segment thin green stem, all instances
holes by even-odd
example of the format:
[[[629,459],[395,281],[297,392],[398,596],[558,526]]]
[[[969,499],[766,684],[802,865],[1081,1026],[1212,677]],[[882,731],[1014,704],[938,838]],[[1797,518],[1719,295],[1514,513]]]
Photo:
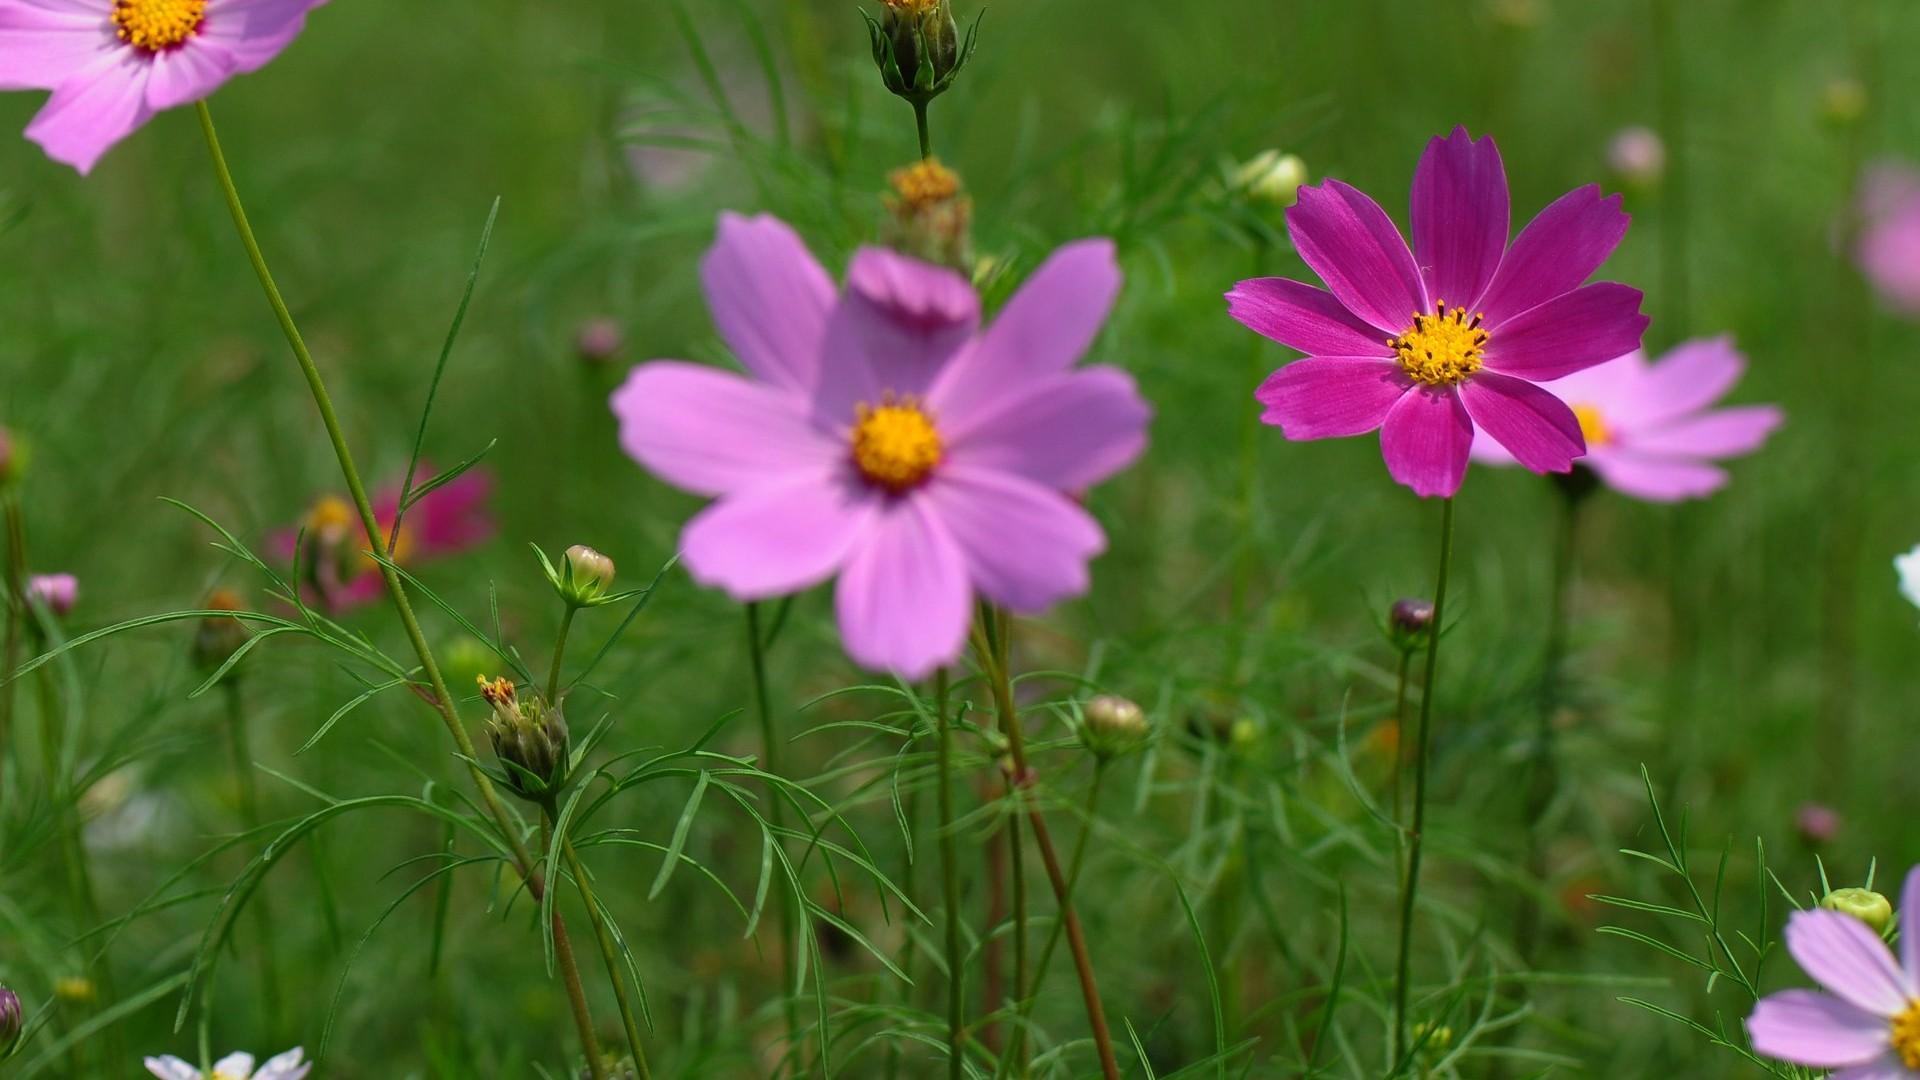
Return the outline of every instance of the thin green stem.
[[[593,891],[588,874],[570,838],[562,838],[562,850],[573,878],[581,894],[604,961],[622,1019],[631,1057],[641,1080],[651,1080],[651,1072],[645,1055],[638,1022],[631,1004],[615,941]]]
[[[243,695],[239,678],[230,672],[221,687],[242,824],[250,835],[258,831],[262,820],[257,783],[245,715]],[[277,1031],[282,1021],[279,973],[273,920],[266,889],[255,891],[251,902],[258,938],[257,942],[262,992],[270,1027]]]
[[[563,981],[575,1022],[580,1034],[589,1073],[593,1080],[607,1080],[608,1074],[600,1051],[576,958],[568,936],[565,932],[556,902],[553,910],[552,921],[554,930],[555,960]],[[544,809],[540,819],[542,850],[552,850],[552,812]]]
[[[1028,992],[1029,978],[1027,939],[1028,908],[1021,824],[1019,814],[1012,814],[1005,822],[1007,839],[1013,912],[1011,927],[1013,937],[1014,969],[1011,994],[1005,1001],[1017,1003],[1024,1000]],[[1024,1075],[1026,1053],[1023,1029],[1015,1024],[1009,1037],[1007,1056],[1013,1059]],[[1017,805],[1020,795],[1010,775],[1008,779],[1008,795]]]
[[[1397,670],[1394,721],[1395,725],[1391,785],[1392,818],[1396,828],[1396,885],[1399,890],[1405,887],[1405,857],[1404,784],[1403,779],[1406,737],[1406,711],[1409,677],[1414,649],[1404,647],[1400,652]]]
[[[929,103],[924,101],[916,101],[914,105],[917,132],[921,158],[926,161],[933,157],[929,123]]]
[[[1451,496],[1443,501],[1439,563],[1431,624],[1428,636],[1415,764],[1413,820],[1407,835],[1408,850],[1407,873],[1400,906],[1399,945],[1396,972],[1392,1062],[1399,1064],[1408,1044],[1408,1004],[1412,925],[1419,886],[1424,836],[1432,709],[1440,640],[1445,632],[1444,612],[1453,542],[1455,504]]]
[[[16,693],[13,676],[19,664],[25,600],[24,590],[26,558],[24,519],[18,500],[10,495],[0,496],[0,505],[3,509],[7,542],[7,555],[5,563],[6,599],[5,609],[4,664],[0,669],[5,681],[0,683],[0,783],[4,783],[6,767],[11,756]]]
[[[936,677],[936,687],[939,842],[945,915],[945,960],[948,978],[948,1073],[951,1080],[961,1080],[964,1073],[965,1024],[964,973],[960,926],[961,917],[957,839],[954,832],[955,813],[954,792],[953,743],[948,711],[949,674],[942,668]]]
[[[547,682],[546,699],[550,705],[559,705],[559,687],[564,655],[571,626],[579,608],[575,604],[567,603],[561,622],[557,632],[554,651]]]
[[[762,632],[758,603],[747,603],[745,607],[749,657],[762,745],[762,765],[765,772],[781,777],[780,746],[771,709],[765,659],[765,640]],[[795,998],[794,976],[795,950],[799,947],[795,934],[795,917],[790,889],[777,888],[782,983],[780,992],[787,1033],[789,1054],[798,1054],[803,1046],[800,1016]],[[769,785],[769,816],[774,832],[774,843],[781,844],[784,833],[783,793],[774,785]]]

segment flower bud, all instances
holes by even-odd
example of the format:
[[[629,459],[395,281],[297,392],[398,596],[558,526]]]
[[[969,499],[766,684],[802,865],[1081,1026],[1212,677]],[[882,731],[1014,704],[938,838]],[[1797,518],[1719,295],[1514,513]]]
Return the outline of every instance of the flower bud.
[[[575,351],[580,360],[590,364],[604,363],[613,359],[622,349],[624,342],[621,324],[610,317],[597,317],[589,320],[581,325],[575,336]]]
[[[1299,188],[1308,182],[1309,174],[1305,163],[1299,156],[1268,148],[1235,169],[1229,180],[1231,191],[1255,205],[1277,209],[1291,207],[1296,201]]]
[[[1434,612],[1433,605],[1427,601],[1415,598],[1404,598],[1395,602],[1389,611],[1388,626],[1388,635],[1397,650],[1410,652],[1425,645],[1432,628]]]
[[[922,106],[948,89],[971,55],[979,26],[977,22],[962,43],[949,0],[883,0],[880,20],[868,17],[873,59],[889,92]]]
[[[1083,740],[1090,751],[1104,759],[1121,755],[1141,745],[1151,733],[1151,727],[1144,712],[1139,705],[1128,699],[1114,695],[1098,695],[1089,700],[1083,708]]]
[[[1796,828],[1803,842],[1810,846],[1820,846],[1833,840],[1840,830],[1841,818],[1837,811],[1822,804],[1809,802],[1801,805],[1796,812],[1795,819]]]
[[[89,1004],[97,998],[97,987],[91,979],[78,975],[61,976],[55,980],[53,988],[57,999],[72,1004]]]
[[[536,547],[536,552],[547,580],[557,594],[570,609],[599,606],[615,602],[630,594],[610,595],[608,591],[615,577],[615,564],[610,558],[585,545],[574,545],[566,550],[557,565]]]
[[[1609,143],[1607,155],[1609,165],[1613,172],[1631,186],[1644,190],[1658,187],[1665,174],[1667,158],[1664,142],[1656,132],[1644,126],[1632,126],[1619,131]]]
[[[1864,888],[1851,887],[1830,891],[1820,902],[1821,908],[1855,917],[1877,933],[1884,933],[1892,920],[1893,910],[1890,901],[1883,895]]]
[[[26,580],[25,589],[29,602],[44,608],[54,616],[63,617],[69,614],[77,601],[77,580],[72,574],[61,573],[31,576]]]
[[[1422,1055],[1438,1056],[1445,1053],[1453,1043],[1454,1033],[1449,1025],[1435,1025],[1424,1020],[1412,1027],[1411,1034],[1413,1042],[1420,1046]]]
[[[560,709],[537,697],[521,702],[510,679],[478,677],[481,695],[493,712],[487,731],[496,755],[504,770],[503,784],[524,799],[543,805],[550,805],[567,782],[570,765],[569,733]]]
[[[881,243],[918,259],[966,272],[975,267],[971,253],[971,218],[973,205],[958,176],[935,159],[930,158],[890,173],[891,193],[882,199],[889,214],[881,229]]]
[[[1823,89],[1821,105],[1823,118],[1836,127],[1847,127],[1857,123],[1865,116],[1869,103],[1869,97],[1865,85],[1858,79],[1843,76],[1831,80]]]
[[[230,616],[209,616],[202,619],[195,634],[192,652],[195,663],[204,670],[212,671],[227,661],[251,637],[246,627],[238,618]],[[239,595],[230,589],[220,588],[209,593],[202,605],[205,610],[238,612],[246,609]]]
[[[8,988],[0,987],[0,1058],[4,1058],[16,1045],[24,1032],[25,1024],[24,1010],[21,1001],[15,992]]]

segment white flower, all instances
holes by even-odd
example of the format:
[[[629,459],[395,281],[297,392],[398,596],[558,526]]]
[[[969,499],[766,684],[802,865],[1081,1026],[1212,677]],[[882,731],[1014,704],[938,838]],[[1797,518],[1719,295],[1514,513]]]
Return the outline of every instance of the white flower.
[[[255,1072],[253,1055],[242,1052],[233,1053],[215,1063],[211,1073],[204,1074],[183,1060],[170,1055],[146,1058],[144,1063],[149,1072],[163,1080],[303,1080],[311,1068],[311,1063],[303,1063],[303,1048],[296,1047],[269,1060]]]
[[[1894,565],[1900,580],[1900,589],[1904,596],[1916,605],[1920,605],[1920,546],[1917,546],[1906,554],[1895,558]]]

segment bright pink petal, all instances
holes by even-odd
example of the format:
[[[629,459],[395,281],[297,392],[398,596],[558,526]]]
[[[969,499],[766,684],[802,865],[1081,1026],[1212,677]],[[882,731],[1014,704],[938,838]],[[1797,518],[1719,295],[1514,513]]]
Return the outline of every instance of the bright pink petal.
[[[1381,332],[1353,314],[1330,293],[1307,284],[1280,278],[1242,280],[1227,295],[1230,316],[1258,333],[1311,356],[1389,356],[1392,352]]]
[[[1506,176],[1496,144],[1490,136],[1474,142],[1464,127],[1456,127],[1449,137],[1432,139],[1415,172],[1411,200],[1411,222],[1415,253],[1430,299],[1472,309],[1499,267],[1508,239],[1510,205]]]
[[[752,601],[798,592],[827,580],[839,569],[877,512],[877,497],[843,468],[828,467],[788,476],[776,482],[726,495],[689,521],[681,538],[682,555],[693,578],[704,585],[721,589],[737,600]]]
[[[987,408],[1012,389],[1069,368],[1087,352],[1104,324],[1121,289],[1123,279],[1112,240],[1101,238],[1073,242],[1058,249],[1027,279],[961,361],[950,366],[928,396],[941,415],[958,422],[974,409]]]
[[[1883,941],[1856,917],[1822,909],[1795,912],[1790,918],[1784,934],[1788,950],[1804,971],[1834,995],[1859,1008],[1888,1018],[1904,1011],[1910,999],[1907,981]]]
[[[968,345],[979,323],[979,299],[967,280],[951,270],[879,248],[863,248],[849,266],[847,287],[828,319],[822,369],[815,392],[815,414],[823,422],[850,423],[858,403],[876,404],[887,397],[924,397],[947,367]]]
[[[1623,445],[1635,452],[1649,455],[1716,459],[1744,455],[1759,449],[1784,420],[1784,415],[1778,407],[1761,405],[1715,410],[1649,431],[1636,431],[1623,438]]]
[[[1564,293],[1493,328],[1484,359],[1486,368],[1537,382],[1550,381],[1616,358],[1637,349],[1649,319],[1640,313],[1641,291],[1616,283],[1602,282]]]
[[[1455,390],[1418,386],[1405,393],[1389,412],[1381,431],[1381,450],[1391,476],[1421,497],[1452,497],[1457,491],[1465,475],[1474,429],[1471,419]]]
[[[1385,212],[1369,196],[1337,180],[1300,188],[1296,205],[1286,213],[1289,232],[1299,256],[1316,272],[1346,308],[1376,328],[1395,335],[1409,326],[1414,315],[1431,309],[1422,281],[1406,244]]]
[[[701,276],[712,317],[723,339],[745,367],[769,383],[798,391],[810,391],[818,378],[827,323],[836,296],[833,281],[790,226],[771,216],[746,217],[726,212],[720,216],[717,238],[701,264]]]
[[[25,136],[40,145],[50,158],[71,166],[85,176],[112,146],[145,123],[152,115],[145,103],[146,82],[152,65],[134,50],[117,50],[62,84],[28,125]]]
[[[107,54],[124,48],[109,29],[111,1],[52,6],[16,2],[0,4],[0,91],[38,89],[51,90],[101,60]]]
[[[237,59],[223,48],[196,41],[185,46],[158,54],[149,61],[152,67],[146,94],[148,107],[156,112],[197,101],[208,96],[237,71]]]
[[[486,505],[492,489],[492,476],[477,467],[468,471],[420,499],[407,516],[405,527],[413,529],[424,555],[450,554],[472,547],[489,539],[495,531],[496,524]],[[416,483],[435,474],[430,464],[422,461]],[[389,510],[380,515],[381,522],[390,524],[393,512]]]
[[[1900,944],[1902,965],[1908,992],[1912,996],[1920,999],[1920,865],[1909,871],[1904,883],[1900,903]]]
[[[1725,486],[1730,477],[1723,469],[1706,463],[1671,459],[1645,457],[1612,449],[1592,450],[1581,463],[1591,468],[1607,486],[1628,496],[1651,502],[1673,502],[1705,497]]]
[[[964,426],[943,427],[949,457],[954,463],[1009,471],[1056,490],[1076,491],[1089,487],[1129,465],[1146,446],[1146,429],[1152,413],[1130,375],[1116,368],[1099,366],[1052,375],[991,411],[977,411]]]
[[[1570,408],[1550,392],[1520,379],[1485,371],[1475,374],[1458,388],[1468,414],[1483,432],[1504,446],[1523,466],[1537,473],[1564,473],[1570,471],[1574,460],[1585,454],[1586,446],[1578,420]]]
[[[784,472],[816,466],[834,459],[844,447],[809,423],[804,401],[790,392],[707,367],[675,361],[659,361],[637,366],[610,400],[619,424],[621,445],[630,456],[671,484],[698,494],[715,495],[765,484]]]
[[[1388,413],[1413,384],[1394,361],[1352,357],[1310,357],[1284,366],[1269,376],[1255,392],[1255,399],[1267,407],[1261,421],[1281,427],[1284,435],[1293,441],[1359,435],[1378,429],[1385,421]]]
[[[1861,1010],[1829,995],[1803,990],[1789,990],[1772,995],[1759,1001],[1746,1023],[1757,1054],[1818,1068],[1831,1068],[1864,1064],[1880,1057],[1890,1045],[1890,1025],[1885,1017]]]
[[[1632,401],[1623,403],[1623,417],[1636,427],[1648,426],[1693,413],[1713,405],[1732,389],[1744,371],[1745,360],[1728,336],[1685,341],[1642,370],[1633,382]]]
[[[926,489],[926,500],[964,551],[973,585],[986,597],[1020,613],[1039,613],[1059,601],[1086,592],[1089,582],[1088,561],[1105,549],[1105,538],[1097,522],[1076,503],[1059,493],[1009,473],[955,465],[943,470]]]
[[[1506,320],[1578,287],[1603,264],[1625,234],[1630,217],[1621,210],[1621,195],[1602,198],[1598,187],[1590,185],[1570,192],[1546,208],[1518,234],[1477,307],[1496,330]],[[1611,356],[1629,351],[1623,348]]]
[[[922,497],[909,496],[888,501],[863,531],[842,571],[836,591],[836,607],[843,640],[850,656],[864,667],[891,672],[910,680],[923,678],[960,658],[968,633],[973,597],[965,555],[951,534]]]

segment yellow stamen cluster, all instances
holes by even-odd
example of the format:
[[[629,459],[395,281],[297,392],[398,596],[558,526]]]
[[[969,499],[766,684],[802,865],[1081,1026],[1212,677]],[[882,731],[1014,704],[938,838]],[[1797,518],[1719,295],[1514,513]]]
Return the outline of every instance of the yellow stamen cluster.
[[[177,47],[199,32],[206,15],[207,0],[115,0],[110,16],[118,38],[134,47],[151,53]]]
[[[875,485],[897,494],[922,484],[943,458],[943,444],[932,419],[914,397],[896,398],[888,394],[879,406],[859,404],[851,440],[852,460],[863,476]]]
[[[510,707],[516,703],[516,693],[514,685],[511,681],[503,677],[490,679],[483,674],[476,676],[482,698],[490,705],[506,705]]]
[[[960,192],[960,179],[954,172],[943,165],[935,158],[927,158],[910,166],[891,172],[889,179],[901,205],[908,210],[917,210],[955,198]]]
[[[324,496],[314,504],[307,515],[306,530],[311,537],[332,542],[342,539],[355,522],[355,513],[346,501],[336,496]]]
[[[909,16],[918,16],[937,9],[940,4],[940,0],[882,0],[885,6],[895,12]]]
[[[1589,449],[1604,447],[1613,441],[1613,431],[1598,408],[1589,404],[1575,404],[1573,410]]]
[[[1418,382],[1431,386],[1450,386],[1458,384],[1481,369],[1483,352],[1490,336],[1481,326],[1483,315],[1473,315],[1470,320],[1464,308],[1449,308],[1444,300],[1439,300],[1434,314],[1413,314],[1410,328],[1388,341],[1406,374]]]
[[[1920,1070],[1920,1000],[1913,1000],[1904,1011],[1892,1018],[1891,1046],[1907,1068]]]

